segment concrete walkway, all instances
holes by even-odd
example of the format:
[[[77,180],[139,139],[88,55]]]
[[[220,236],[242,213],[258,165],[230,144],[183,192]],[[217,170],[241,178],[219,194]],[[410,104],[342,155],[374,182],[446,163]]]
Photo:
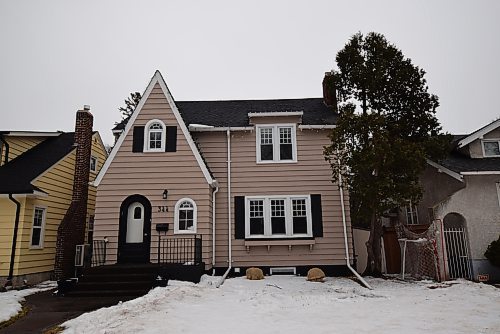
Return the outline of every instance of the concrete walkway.
[[[28,314],[11,325],[0,330],[0,334],[7,334],[42,333],[51,328],[61,324],[67,320],[74,318],[82,314],[102,307],[106,307],[114,305],[120,301],[124,301],[132,299],[137,297],[62,297],[53,295],[53,290],[30,295],[26,297],[26,304],[30,309]]]

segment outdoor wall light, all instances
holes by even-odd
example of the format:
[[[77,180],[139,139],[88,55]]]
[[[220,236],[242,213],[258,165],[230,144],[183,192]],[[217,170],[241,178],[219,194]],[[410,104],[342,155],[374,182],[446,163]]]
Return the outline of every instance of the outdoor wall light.
[[[166,200],[168,196],[168,190],[166,189],[163,191],[162,198]]]

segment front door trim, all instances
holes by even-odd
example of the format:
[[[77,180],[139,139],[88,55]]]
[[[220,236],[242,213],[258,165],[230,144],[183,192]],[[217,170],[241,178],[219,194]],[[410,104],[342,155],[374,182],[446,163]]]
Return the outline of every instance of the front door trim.
[[[117,263],[150,263],[151,227],[151,215],[152,209],[150,201],[143,195],[136,194],[128,197],[122,202],[120,209],[118,245],[118,252]],[[142,204],[144,208],[144,214],[143,233],[144,237],[142,243],[137,243],[127,244],[126,240],[127,230],[127,224],[128,210],[129,206],[137,201]]]

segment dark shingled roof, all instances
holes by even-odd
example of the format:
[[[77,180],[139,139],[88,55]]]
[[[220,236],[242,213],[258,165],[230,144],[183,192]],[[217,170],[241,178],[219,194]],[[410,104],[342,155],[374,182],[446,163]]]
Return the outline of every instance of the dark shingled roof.
[[[440,162],[441,165],[449,169],[458,173],[463,172],[486,171],[500,171],[500,158],[471,158],[464,155],[458,152],[454,151],[447,158]]]
[[[205,101],[176,101],[176,104],[181,114],[186,125],[195,124],[200,124],[219,127],[240,127],[249,126],[248,112],[280,112],[303,111],[302,124],[307,125],[316,125],[335,124],[337,119],[337,114],[330,108],[325,105],[322,98],[304,98],[302,99],[252,100]],[[124,129],[126,122],[122,121],[113,128],[113,130],[119,130]]]
[[[0,193],[6,194],[11,193],[32,193],[34,190],[41,191],[30,183],[31,181],[48,169],[70,152],[74,147],[74,132],[70,133],[62,133],[56,137],[50,137],[2,166],[0,166]]]

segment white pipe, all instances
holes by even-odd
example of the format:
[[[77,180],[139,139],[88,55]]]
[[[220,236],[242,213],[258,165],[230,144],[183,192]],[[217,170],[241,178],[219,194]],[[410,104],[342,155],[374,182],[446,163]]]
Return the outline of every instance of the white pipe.
[[[232,268],[232,232],[231,209],[231,151],[230,132],[231,130],[229,126],[226,131],[227,141],[227,189],[228,197],[227,201],[228,215],[228,268],[216,286],[218,288],[223,284],[227,276]]]
[[[342,176],[340,172],[339,173],[339,186],[341,206],[344,236],[344,240],[346,259],[346,264],[347,266],[354,275],[361,281],[363,285],[369,289],[373,289],[354,268],[350,265],[350,261],[348,243],[347,233],[346,220],[345,208],[343,190]],[[339,160],[339,164],[340,166],[340,162]]]
[[[213,268],[212,272],[212,276],[215,275],[215,271],[216,251],[216,194],[219,190],[218,186],[217,185],[214,191],[213,190],[212,199],[212,207],[213,205],[212,214],[212,230],[213,228],[212,237],[212,255],[213,253],[212,260],[212,268]]]

